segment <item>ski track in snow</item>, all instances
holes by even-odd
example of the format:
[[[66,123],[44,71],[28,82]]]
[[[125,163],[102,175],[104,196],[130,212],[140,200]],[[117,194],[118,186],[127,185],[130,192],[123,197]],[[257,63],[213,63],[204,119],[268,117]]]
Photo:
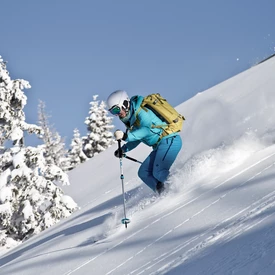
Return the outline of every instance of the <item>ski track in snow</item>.
[[[107,195],[111,193],[116,191],[119,187],[117,186],[113,188],[106,191],[97,197],[93,199],[90,201],[89,201],[82,206],[80,207],[83,209],[88,206],[89,206],[102,198]],[[129,183],[133,180],[131,180],[127,181],[126,183],[124,183],[126,187],[129,184],[131,184]]]
[[[202,234],[195,236],[167,252],[149,261],[137,269],[132,271],[130,274],[142,274],[172,255],[180,251],[197,240],[205,236],[206,238],[198,244],[195,243],[195,246],[184,253],[175,259],[165,264],[160,268],[153,270],[151,274],[165,274],[168,270],[181,264],[204,249],[215,243],[221,238],[225,238],[229,241],[260,223],[271,215],[267,216],[253,223],[249,223],[252,217],[255,217],[265,210],[275,206],[275,191],[265,197],[255,202],[251,205],[243,209],[236,214],[222,221]],[[63,275],[69,275],[74,273],[103,255],[109,252],[130,239],[146,230],[148,228],[166,217],[173,214],[189,204],[195,202],[201,197],[223,185],[275,155],[275,152],[261,159],[207,191],[192,199],[184,204],[177,207],[165,214],[155,219],[147,225],[117,243],[111,247],[103,251],[75,268],[63,273]],[[172,228],[149,244],[143,247],[143,248],[120,264],[105,274],[111,274],[119,269],[119,268],[128,263],[141,253],[195,217],[201,214],[209,208],[217,203],[229,194],[247,183],[268,169],[270,169],[275,163],[273,163],[256,174],[229,191],[225,193],[202,209]],[[224,227],[221,225],[232,220],[230,224]],[[250,209],[248,208],[255,207],[246,214],[243,214]],[[236,216],[240,216],[237,220],[233,220]],[[210,237],[206,237],[209,232],[212,236]],[[216,229],[222,227],[222,229],[218,230]]]
[[[189,250],[175,260],[172,261],[172,263],[165,264],[165,266],[170,266],[175,262],[179,261],[178,265],[180,264],[197,253],[202,249],[207,247],[219,239],[226,236],[226,234],[229,235],[228,241],[232,239],[242,233],[251,228],[249,224],[247,229],[243,230],[242,226],[245,221],[250,219],[265,210],[275,205],[275,191],[264,198],[259,200],[252,205],[257,204],[263,200],[262,206],[254,208],[257,210],[261,209],[253,215],[253,210],[251,210],[245,218],[241,217],[238,221],[234,221],[227,226],[216,233],[210,238],[203,241],[198,244],[193,248]],[[223,224],[235,218],[244,212],[248,211],[251,206],[248,206],[238,213],[229,218],[224,220],[220,223],[212,228],[206,231],[202,234],[194,237],[173,249],[160,256],[159,256],[145,264],[138,269],[131,272],[130,274],[141,274],[151,268],[158,263],[164,260],[174,254],[178,252],[198,239],[210,233]],[[224,194],[203,209],[170,230],[143,249],[134,255],[136,256],[147,248],[184,224],[206,210],[210,207],[217,203],[226,196],[240,187],[244,185],[266,170],[271,168],[275,163],[267,167],[235,188]],[[232,228],[236,226],[236,223],[240,228],[240,233],[238,230],[235,235],[230,236]],[[154,273],[154,272],[150,274],[161,274],[161,269]],[[235,178],[236,175],[229,179],[229,180]],[[125,264],[130,258],[124,262]],[[266,217],[259,222],[262,222]],[[185,203],[182,207],[187,205]],[[267,198],[270,201],[266,201]],[[272,197],[269,199],[270,195]],[[259,224],[257,222],[255,225]],[[225,182],[221,183],[224,184]],[[168,213],[171,214],[172,212]],[[151,265],[148,267],[146,266]],[[142,270],[139,272],[137,271]]]
[[[158,274],[166,274],[170,269],[175,267],[181,264],[201,252],[205,249],[219,241],[221,238],[223,243],[228,242],[233,239],[256,226],[262,222],[269,217],[274,215],[274,213],[268,215],[261,219],[257,219],[256,221],[251,223],[251,220],[261,214],[262,212],[272,208],[275,210],[275,191],[270,194],[252,204],[255,207],[251,209],[251,205],[243,209],[237,213],[221,222],[213,227],[209,229],[202,234],[194,237],[180,245],[145,264],[145,265],[136,270],[133,271],[129,274],[133,274],[140,269],[144,269],[142,271],[136,274],[142,274],[143,272],[148,270],[172,255],[180,251],[193,242],[202,237],[206,236],[206,238],[187,251],[171,261],[165,264],[160,268],[156,271],[153,272],[149,275]],[[206,274],[214,274],[220,270],[220,266],[215,266],[215,270],[210,271]],[[247,261],[253,261],[250,256]],[[231,222],[229,224],[223,227],[227,222]],[[232,271],[237,268],[235,264]],[[218,230],[216,229],[222,226],[222,229]],[[239,216],[240,216],[236,221],[235,218]],[[211,236],[207,237],[210,232]],[[229,274],[231,270],[227,270]],[[221,262],[220,265],[224,265]]]

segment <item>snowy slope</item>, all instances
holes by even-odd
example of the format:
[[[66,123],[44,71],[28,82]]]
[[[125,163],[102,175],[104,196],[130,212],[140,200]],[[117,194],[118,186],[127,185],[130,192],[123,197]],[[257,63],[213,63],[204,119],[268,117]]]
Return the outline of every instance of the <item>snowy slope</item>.
[[[0,258],[0,274],[26,275],[47,274],[134,274],[274,274],[275,266],[275,144],[275,57],[266,61],[206,91],[179,105],[178,110],[187,117],[182,134],[183,148],[172,169],[172,175],[169,180],[170,188],[169,193],[161,197],[156,197],[137,177],[138,164],[124,158],[123,163],[127,195],[127,217],[132,220],[127,229],[120,222],[123,214],[119,165],[118,159],[113,157],[114,146],[72,171],[70,175],[71,185],[63,189],[82,207],[79,211],[48,230],[34,237],[5,254]],[[150,150],[143,145],[128,155],[142,161]]]

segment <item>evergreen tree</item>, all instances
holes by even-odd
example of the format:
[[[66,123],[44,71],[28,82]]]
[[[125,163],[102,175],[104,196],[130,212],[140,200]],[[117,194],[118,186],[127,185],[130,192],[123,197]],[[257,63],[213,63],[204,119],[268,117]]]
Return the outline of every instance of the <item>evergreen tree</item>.
[[[80,134],[78,129],[75,129],[73,139],[70,146],[71,146],[71,149],[69,151],[68,156],[70,160],[70,166],[69,170],[73,169],[74,168],[81,163],[85,162],[87,159],[87,157],[83,151],[82,138],[81,140]]]
[[[46,113],[45,109],[46,107],[44,102],[43,101],[39,101],[38,110],[38,122],[42,129],[43,130],[42,135],[40,135],[44,142],[44,147],[45,157],[48,164],[51,165],[53,164],[59,167],[64,171],[67,171],[69,167],[69,160],[67,157],[67,151],[65,147],[65,143],[64,141],[58,133],[53,127],[49,125],[49,118],[50,116]]]
[[[23,111],[23,109],[26,104],[27,100],[26,94],[21,90],[31,88],[29,82],[22,79],[11,80],[9,73],[6,68],[6,64],[0,55],[0,99],[1,103],[0,108],[0,146],[3,146],[7,140],[12,141],[14,145],[24,146],[24,139],[23,135],[25,130],[29,133],[37,133],[37,134],[41,132],[41,128],[35,125],[31,124],[27,124],[25,121],[25,114]]]
[[[77,207],[74,201],[68,196],[64,195],[61,189],[57,184],[69,184],[68,176],[62,170],[62,169],[54,164],[49,164],[44,157],[45,151],[45,146],[31,147],[25,147],[23,137],[25,132],[43,134],[41,127],[25,123],[25,115],[23,109],[26,103],[27,98],[22,89],[31,87],[26,80],[11,80],[5,64],[0,56],[0,98],[1,102],[0,109],[0,138],[1,142],[0,149],[0,244],[6,246],[10,239],[19,242],[39,232],[52,225],[62,218],[70,215]]]
[[[90,102],[91,108],[90,106],[89,117],[86,118],[85,123],[87,126],[88,133],[86,137],[83,138],[84,151],[86,155],[90,158],[105,150],[109,147],[114,143],[113,134],[109,131],[115,126],[111,125],[112,117],[108,117],[108,112],[106,109],[106,104],[102,101],[100,105],[97,99],[98,95],[95,95],[92,102]]]
[[[104,150],[105,149],[109,147],[113,144],[115,143],[114,136],[113,138],[113,134],[111,131],[114,127],[113,123],[112,125],[113,117],[109,116],[109,111],[105,108],[107,107],[105,102],[103,101],[101,101],[101,103],[99,107],[99,111],[101,112],[101,127],[102,131],[101,136],[102,140],[101,141],[102,144],[106,144],[106,146],[104,146]]]
[[[0,178],[1,187],[0,192],[0,244],[5,245],[9,237],[19,242],[31,236],[40,232],[58,222],[61,218],[68,217],[77,207],[74,201],[69,197],[63,194],[62,189],[55,184],[58,182],[68,183],[68,177],[57,166],[51,165],[47,165],[43,154],[43,149],[31,147],[15,147],[1,156],[0,160],[2,171]]]

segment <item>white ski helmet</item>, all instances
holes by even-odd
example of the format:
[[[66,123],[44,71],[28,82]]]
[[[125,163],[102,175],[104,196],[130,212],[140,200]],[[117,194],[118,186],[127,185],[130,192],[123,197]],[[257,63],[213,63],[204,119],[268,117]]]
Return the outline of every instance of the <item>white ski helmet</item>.
[[[127,94],[124,90],[117,90],[110,94],[107,100],[107,106],[109,110],[113,107],[115,106],[119,106],[119,107],[124,109],[124,110],[128,111],[130,106],[130,100]]]

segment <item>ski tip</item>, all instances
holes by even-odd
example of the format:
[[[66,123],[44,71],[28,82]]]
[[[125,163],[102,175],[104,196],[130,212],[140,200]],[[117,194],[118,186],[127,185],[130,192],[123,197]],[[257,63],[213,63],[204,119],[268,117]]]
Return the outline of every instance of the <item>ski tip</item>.
[[[126,218],[124,218],[121,220],[122,224],[125,224],[126,225],[130,223],[130,219]]]

